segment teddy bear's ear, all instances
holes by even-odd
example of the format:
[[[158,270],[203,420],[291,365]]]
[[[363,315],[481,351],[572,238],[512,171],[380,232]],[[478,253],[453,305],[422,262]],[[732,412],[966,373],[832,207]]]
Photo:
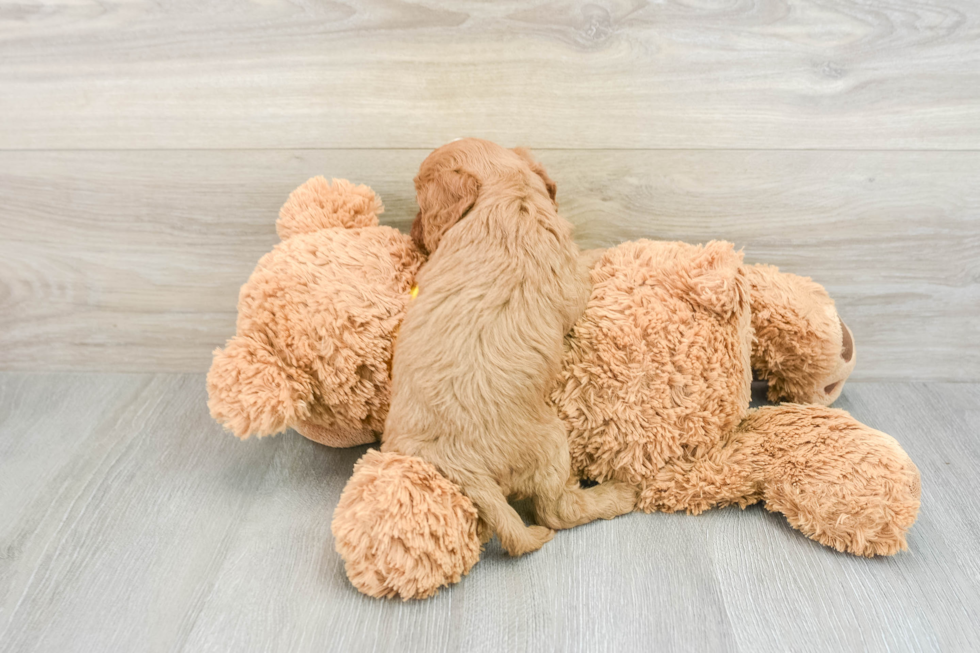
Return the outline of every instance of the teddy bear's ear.
[[[283,240],[295,235],[330,228],[356,228],[378,225],[378,216],[385,210],[380,198],[366,185],[354,185],[343,179],[333,179],[331,183],[319,175],[309,180],[292,192],[280,211],[276,226],[279,237]]]
[[[732,244],[724,241],[712,241],[705,245],[692,246],[684,245],[682,250],[686,254],[677,257],[669,285],[680,288],[684,294],[704,308],[726,319],[734,313],[739,313],[748,307],[749,297],[748,284],[742,271],[742,252],[736,252]]]
[[[309,403],[313,396],[312,383],[305,375],[287,366],[269,347],[248,336],[234,336],[224,349],[215,350],[212,365],[207,378],[209,399],[208,404],[212,417],[243,440],[253,434],[260,437],[281,432],[289,426],[309,417]]]

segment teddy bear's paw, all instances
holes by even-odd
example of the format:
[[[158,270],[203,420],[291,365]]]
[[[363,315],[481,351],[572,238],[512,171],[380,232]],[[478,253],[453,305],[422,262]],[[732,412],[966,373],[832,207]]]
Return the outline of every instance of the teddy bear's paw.
[[[888,435],[861,424],[845,412],[818,406],[787,405],[760,409],[748,419],[763,443],[760,449],[768,460],[764,496],[767,509],[783,513],[792,526],[818,542],[842,551],[864,556],[891,555],[906,548],[906,534],[916,520],[920,504],[921,484],[919,471],[898,443]]]
[[[874,490],[860,488],[849,497],[836,496],[819,498],[819,492],[812,489],[814,501],[797,500],[791,509],[787,503],[778,508],[784,513],[792,526],[816,541],[842,552],[868,557],[893,555],[907,549],[906,534],[916,519],[920,503],[921,485],[919,471],[910,460],[903,469],[896,473],[896,479],[889,485],[877,484]],[[767,508],[774,509],[774,504],[767,503]]]
[[[309,180],[293,191],[281,209],[276,225],[278,236],[283,240],[295,235],[330,228],[342,228],[351,229],[378,225],[378,217],[384,210],[381,199],[366,185],[355,185],[339,178],[329,182],[320,175]]]
[[[229,340],[225,348],[215,350],[211,367],[207,377],[208,404],[212,417],[238,437],[244,439],[252,435],[260,437],[284,431],[288,425],[309,418],[309,407],[314,395],[312,381],[305,375],[290,367],[266,344],[251,336],[236,336]]]
[[[838,399],[848,378],[855,367],[857,359],[856,345],[851,331],[834,310],[833,317],[836,323],[829,331],[822,349],[826,349],[831,353],[801,352],[799,360],[804,361],[808,355],[824,357],[819,365],[793,370],[785,367],[774,374],[770,369],[768,392],[768,399],[773,402],[783,400],[809,404],[828,406]]]
[[[382,598],[422,599],[436,594],[441,587],[458,582],[479,559],[481,546],[477,512],[471,501],[429,463],[418,458],[370,449],[358,462],[335,510],[332,525],[336,551],[344,558],[348,578],[357,589],[370,596]]]
[[[851,331],[839,316],[837,316],[838,325],[832,336],[835,346],[838,341],[840,344],[838,357],[834,358],[835,366],[833,370],[822,379],[818,379],[807,402],[823,405],[830,405],[839,397],[846,381],[855,367],[857,358],[855,342]]]

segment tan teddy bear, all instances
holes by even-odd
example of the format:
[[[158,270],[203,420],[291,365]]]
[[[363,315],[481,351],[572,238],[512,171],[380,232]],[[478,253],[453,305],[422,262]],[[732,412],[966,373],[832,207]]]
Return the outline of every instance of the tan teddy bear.
[[[585,480],[623,479],[639,487],[639,509],[700,512],[711,507],[765,502],[767,509],[783,513],[794,527],[821,543],[859,555],[890,555],[902,549],[919,507],[919,471],[894,439],[826,406],[838,396],[857,359],[854,340],[822,286],[768,266],[746,266],[730,244],[716,241],[704,246],[640,240],[598,253],[592,272],[593,291],[587,310],[567,337],[567,353],[551,398],[568,428],[574,468]],[[294,192],[281,211],[278,230],[284,241],[263,258],[240,294],[237,335],[215,355],[208,381],[211,415],[240,437],[271,434],[291,427],[313,440],[338,447],[376,441],[383,426],[390,392],[389,366],[394,338],[424,258],[406,235],[376,224],[382,204],[368,188],[315,177]],[[423,598],[460,579],[479,559],[481,528],[470,500],[426,461],[371,449],[358,463],[333,517],[336,546],[356,587],[371,596]],[[749,410],[752,373],[769,382],[770,398],[800,402]]]

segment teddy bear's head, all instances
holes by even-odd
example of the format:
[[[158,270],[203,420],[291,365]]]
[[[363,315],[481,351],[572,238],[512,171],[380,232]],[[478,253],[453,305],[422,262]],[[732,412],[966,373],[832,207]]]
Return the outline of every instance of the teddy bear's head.
[[[857,353],[853,334],[838,314],[834,302],[823,287],[809,278],[782,272],[774,266],[758,264],[745,267],[752,291],[752,324],[756,338],[752,353],[752,367],[761,379],[768,381],[768,393],[770,401],[784,400],[799,403],[810,403],[828,406],[839,397],[846,381],[856,365]]]
[[[216,350],[208,377],[209,405],[213,417],[239,437],[270,435],[292,427],[311,439],[332,446],[352,446],[376,440],[385,420],[389,400],[392,336],[402,320],[414,278],[423,258],[409,237],[392,228],[378,225],[378,215],[384,208],[373,190],[338,179],[331,183],[317,176],[296,189],[282,208],[276,229],[283,241],[262,258],[239,294],[236,334],[223,349]]]

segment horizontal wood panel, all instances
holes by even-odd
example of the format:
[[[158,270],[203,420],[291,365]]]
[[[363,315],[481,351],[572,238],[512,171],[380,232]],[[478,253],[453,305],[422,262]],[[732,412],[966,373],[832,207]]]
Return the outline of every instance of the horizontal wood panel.
[[[416,210],[411,179],[426,150],[276,150],[272,151],[0,152],[0,370],[204,371],[209,367],[211,350],[233,334],[237,293],[259,258],[277,242],[274,225],[278,208],[291,189],[317,173],[370,184],[386,202],[385,222],[406,230]],[[810,276],[828,287],[858,342],[859,362],[853,378],[980,380],[980,186],[976,182],[980,152],[603,151],[542,150],[537,153],[557,181],[562,212],[577,225],[582,246],[610,246],[624,240],[643,237],[701,242],[724,238],[745,249],[747,261],[775,263],[785,270]]]
[[[128,1],[112,3],[6,3],[0,10],[0,149],[166,148],[434,147],[455,137],[475,135],[541,148],[980,149],[980,6],[974,0],[914,1],[735,0],[728,2],[403,2],[311,3],[274,0],[259,2]]]

